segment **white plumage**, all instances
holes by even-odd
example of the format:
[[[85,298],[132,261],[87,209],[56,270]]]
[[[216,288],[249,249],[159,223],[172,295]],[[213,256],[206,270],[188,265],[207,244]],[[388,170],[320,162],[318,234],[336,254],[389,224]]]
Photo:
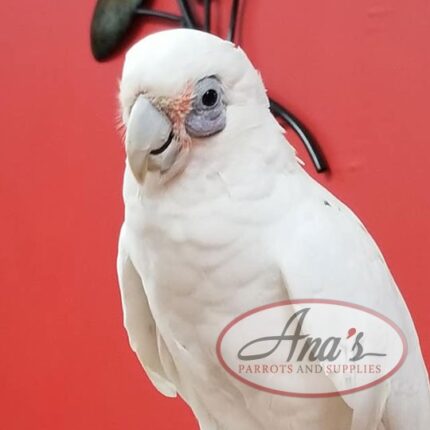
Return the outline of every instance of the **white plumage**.
[[[127,55],[121,85],[120,98],[126,134],[127,161],[124,182],[125,219],[120,235],[118,269],[125,323],[132,347],[153,383],[166,396],[175,396],[178,392],[194,411],[202,430],[410,430],[430,429],[430,403],[428,378],[412,320],[379,250],[361,223],[347,207],[305,173],[268,108],[268,102],[260,76],[241,49],[212,35],[191,30],[172,30],[149,36],[133,47]],[[283,300],[312,297],[343,300],[369,307],[386,315],[401,327],[408,339],[409,353],[403,367],[388,380],[370,389],[342,397],[311,399],[284,397],[259,391],[232,378],[221,366],[216,357],[215,344],[221,331],[234,317],[255,307]],[[221,85],[226,121],[224,130],[205,136],[190,136],[184,123],[195,103],[194,91],[200,80],[215,76]],[[150,154],[161,146],[171,132],[172,142],[161,154]],[[154,108],[147,108],[148,100],[163,116],[158,122],[152,119]],[[148,130],[155,123],[160,133]]]

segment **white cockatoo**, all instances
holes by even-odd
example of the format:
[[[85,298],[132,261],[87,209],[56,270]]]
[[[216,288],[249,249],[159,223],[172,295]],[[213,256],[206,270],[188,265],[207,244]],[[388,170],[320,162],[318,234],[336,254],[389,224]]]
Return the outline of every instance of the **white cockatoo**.
[[[148,36],[131,48],[127,54],[120,85],[121,112],[125,129],[126,163],[124,183],[125,218],[119,241],[118,270],[125,325],[131,345],[155,387],[166,396],[180,395],[192,409],[202,430],[430,430],[430,403],[428,377],[412,319],[380,252],[368,232],[350,210],[304,171],[271,112],[261,77],[240,48],[213,35],[193,30],[180,29],[161,32]],[[403,330],[408,343],[408,355],[403,365],[394,375],[377,385],[353,394],[318,398],[301,398],[271,394],[242,383],[228,374],[217,359],[216,343],[222,329],[237,316],[261,305],[300,298],[316,298],[342,300],[371,308],[387,316]]]

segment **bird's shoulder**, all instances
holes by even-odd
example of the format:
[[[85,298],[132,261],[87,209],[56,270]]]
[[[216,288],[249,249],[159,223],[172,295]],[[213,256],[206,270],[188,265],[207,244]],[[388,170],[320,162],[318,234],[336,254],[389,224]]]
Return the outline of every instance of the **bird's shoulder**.
[[[296,185],[291,187],[295,197],[294,202],[286,201],[285,215],[274,231],[273,240],[276,257],[285,280],[294,295],[311,297],[326,296],[330,299],[353,300],[364,305],[379,305],[387,294],[399,295],[398,291],[384,258],[374,239],[354,212],[326,189],[309,177],[299,175]]]

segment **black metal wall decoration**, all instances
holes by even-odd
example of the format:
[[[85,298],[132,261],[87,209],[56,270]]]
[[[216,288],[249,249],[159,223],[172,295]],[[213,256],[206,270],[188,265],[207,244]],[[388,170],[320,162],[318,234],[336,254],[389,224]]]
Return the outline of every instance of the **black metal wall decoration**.
[[[200,23],[191,5],[191,0],[177,0],[179,14],[174,14],[149,8],[150,0],[98,0],[95,9],[91,25],[91,46],[93,55],[97,61],[102,61],[110,57],[121,45],[133,25],[137,23],[139,17],[149,17],[158,18],[186,28],[202,30],[207,32],[211,32],[211,14],[212,0],[193,0],[203,3],[204,14],[203,23]],[[272,112],[277,118],[290,126],[297,134],[303,143],[315,167],[316,171],[320,173],[328,170],[328,166],[324,157],[312,135],[302,123],[289,111],[270,97],[270,107]],[[231,0],[231,7],[229,27],[227,40],[234,42],[239,13],[239,0]]]

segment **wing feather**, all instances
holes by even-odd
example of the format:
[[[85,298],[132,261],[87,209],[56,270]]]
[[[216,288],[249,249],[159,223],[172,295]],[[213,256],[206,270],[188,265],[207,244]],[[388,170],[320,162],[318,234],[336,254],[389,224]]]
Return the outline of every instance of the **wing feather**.
[[[125,248],[124,243],[123,230],[120,237],[117,263],[117,267],[124,319],[124,325],[128,334],[130,345],[132,349],[137,355],[148,376],[156,388],[163,394],[168,397],[176,397],[176,389],[174,385],[167,377],[160,359],[159,348],[162,341],[151,312],[143,285],[141,279],[132,262]]]
[[[414,421],[417,425],[413,428],[425,428],[430,422],[430,411],[428,379],[417,336],[411,316],[379,249],[363,225],[350,209],[305,174],[297,173],[297,180],[295,186],[289,181],[289,193],[294,194],[297,202],[288,213],[282,225],[282,234],[276,233],[278,259],[285,286],[291,299],[317,298],[346,301],[368,307],[388,317],[402,329],[408,341],[409,351],[406,361],[403,366],[392,378],[373,388],[351,395],[345,396],[344,400],[354,409],[356,428],[376,429],[380,422],[382,411],[385,421],[398,424],[392,425],[388,429],[405,429],[405,423]],[[335,385],[339,382],[335,379],[343,376],[330,376]],[[413,418],[409,412],[415,410]]]

